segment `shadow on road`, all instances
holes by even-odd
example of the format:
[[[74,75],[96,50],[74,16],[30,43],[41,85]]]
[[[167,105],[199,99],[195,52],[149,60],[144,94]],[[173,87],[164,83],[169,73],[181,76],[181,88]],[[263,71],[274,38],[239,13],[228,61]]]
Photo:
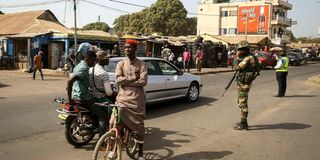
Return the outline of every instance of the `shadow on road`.
[[[64,79],[62,77],[61,79],[55,78],[48,78],[44,77],[46,78],[42,81],[60,81]]]
[[[185,102],[187,101],[183,99],[178,99],[165,102],[158,103],[154,104],[151,104],[147,106],[147,110],[146,115],[147,113],[147,118],[145,119],[151,119],[159,117],[166,115],[174,114],[175,113],[190,109],[193,109],[198,107],[202,107],[214,102],[218,100],[217,99],[210,97],[199,97],[199,98],[198,102],[192,103]]]
[[[303,97],[307,97],[305,98],[310,97],[318,97],[318,95],[288,95],[287,97],[287,95],[283,98],[294,98],[298,97],[296,98]]]
[[[0,88],[8,87],[11,86],[11,85],[0,83]]]
[[[213,152],[207,151],[203,151],[201,152],[197,152],[187,153],[175,156],[170,158],[170,159],[175,160],[185,160],[189,159],[196,160],[206,160],[221,159],[228,155],[232,154],[234,152],[229,151]]]
[[[174,155],[174,149],[172,148],[184,147],[184,144],[189,143],[191,143],[190,138],[191,140],[194,136],[193,135],[183,134],[182,134],[177,131],[172,131],[160,130],[160,128],[157,128],[151,127],[146,129],[145,144],[145,158],[148,160],[160,160],[173,159],[180,160],[178,159],[185,160],[190,159],[194,160],[207,159],[219,159],[230,154],[232,154],[233,153],[229,151],[215,152],[211,152],[207,151],[187,153],[179,155]],[[167,137],[171,137],[173,136],[175,137],[171,139]]]
[[[278,124],[262,125],[254,125],[249,127],[249,130],[263,130],[280,129],[292,130],[303,129],[309,128],[312,126],[308,124],[296,123],[280,123]]]

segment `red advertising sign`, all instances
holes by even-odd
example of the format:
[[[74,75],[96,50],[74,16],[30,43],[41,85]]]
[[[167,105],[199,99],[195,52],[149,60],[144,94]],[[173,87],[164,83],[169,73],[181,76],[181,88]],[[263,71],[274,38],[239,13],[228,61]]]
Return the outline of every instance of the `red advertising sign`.
[[[269,18],[269,6],[267,5],[263,5],[261,6],[251,6],[239,7],[238,20],[238,34],[245,34],[245,33],[247,29],[247,34],[267,34],[268,30],[268,28],[269,22],[268,24]],[[248,23],[248,25],[245,24]]]

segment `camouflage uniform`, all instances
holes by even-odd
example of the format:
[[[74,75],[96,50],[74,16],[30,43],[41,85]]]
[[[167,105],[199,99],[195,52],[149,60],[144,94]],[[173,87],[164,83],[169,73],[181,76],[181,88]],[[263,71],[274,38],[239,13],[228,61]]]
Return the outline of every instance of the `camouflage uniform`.
[[[240,55],[238,55],[238,59],[237,70],[238,70],[237,77],[238,99],[238,107],[240,108],[241,116],[241,120],[236,129],[247,129],[248,127],[247,121],[248,113],[248,95],[253,81],[258,73],[256,69],[257,61],[251,53],[250,53],[248,49],[244,54]]]

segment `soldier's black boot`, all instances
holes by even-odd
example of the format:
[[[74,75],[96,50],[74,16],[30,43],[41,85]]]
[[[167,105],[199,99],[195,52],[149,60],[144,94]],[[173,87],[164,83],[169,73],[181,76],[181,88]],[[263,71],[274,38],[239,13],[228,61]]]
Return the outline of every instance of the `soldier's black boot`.
[[[237,125],[233,128],[236,130],[248,130],[248,125],[247,120],[241,120],[241,122],[236,124]]]

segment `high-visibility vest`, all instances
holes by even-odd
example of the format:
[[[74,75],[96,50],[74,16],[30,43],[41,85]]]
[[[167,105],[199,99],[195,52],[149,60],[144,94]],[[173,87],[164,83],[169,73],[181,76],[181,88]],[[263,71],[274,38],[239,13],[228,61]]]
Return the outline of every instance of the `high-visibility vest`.
[[[280,59],[282,62],[282,66],[275,71],[277,72],[288,72],[289,59],[286,57],[281,57],[281,59]]]

